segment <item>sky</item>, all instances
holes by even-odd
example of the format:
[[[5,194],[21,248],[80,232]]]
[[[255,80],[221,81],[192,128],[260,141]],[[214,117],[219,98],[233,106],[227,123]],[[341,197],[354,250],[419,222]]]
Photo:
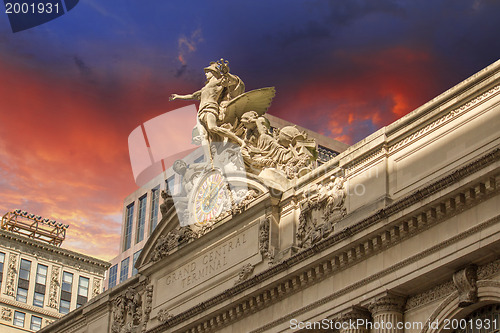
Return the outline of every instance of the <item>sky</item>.
[[[351,145],[396,120],[499,59],[500,53],[500,1],[484,0],[375,1],[371,0],[177,1],[151,0],[81,0],[76,7],[59,18],[31,29],[13,33],[3,6],[0,15],[0,215],[18,208],[70,225],[63,247],[108,260],[118,255],[123,199],[136,189],[128,153],[127,138],[137,126],[168,111],[192,104],[180,101],[168,102],[171,93],[188,94],[204,85],[203,67],[221,58],[228,60],[231,71],[243,80],[248,90],[269,86],[276,86],[276,95],[268,112],[272,114]]]

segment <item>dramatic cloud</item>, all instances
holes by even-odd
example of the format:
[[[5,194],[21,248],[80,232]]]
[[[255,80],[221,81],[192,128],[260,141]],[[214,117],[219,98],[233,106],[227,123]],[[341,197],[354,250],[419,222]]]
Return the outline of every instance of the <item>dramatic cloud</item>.
[[[39,71],[13,67],[0,62],[3,83],[0,90],[1,109],[0,118],[0,210],[4,213],[18,208],[71,225],[64,246],[92,255],[108,259],[117,254],[121,227],[121,207],[124,198],[136,188],[130,167],[127,144],[127,137],[133,127],[150,118],[138,112],[144,107],[153,112],[163,109],[167,102],[166,98],[148,98],[136,91],[147,91],[156,85],[146,80],[136,82],[135,86],[121,86],[120,91],[108,92],[103,95],[91,85],[74,80],[70,82]],[[106,99],[115,94],[121,96],[110,102]]]
[[[313,128],[326,135],[347,143],[352,144],[362,139],[367,135],[403,116],[433,97],[436,92],[436,82],[431,79],[438,65],[428,52],[397,47],[366,56],[338,51],[331,60],[339,66],[351,69],[346,71],[337,70],[333,72],[312,75],[293,88],[294,92],[286,94],[287,99],[278,97],[272,107],[272,111],[275,115],[285,118],[309,128]]]

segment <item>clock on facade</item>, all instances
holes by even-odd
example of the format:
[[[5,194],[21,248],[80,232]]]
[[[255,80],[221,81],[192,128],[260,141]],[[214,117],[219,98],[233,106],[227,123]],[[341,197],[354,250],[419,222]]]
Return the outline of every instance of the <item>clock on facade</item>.
[[[215,219],[220,216],[223,211],[229,197],[229,191],[224,176],[217,170],[213,170],[202,176],[194,193],[193,202],[193,211],[196,224],[202,225],[211,220]]]

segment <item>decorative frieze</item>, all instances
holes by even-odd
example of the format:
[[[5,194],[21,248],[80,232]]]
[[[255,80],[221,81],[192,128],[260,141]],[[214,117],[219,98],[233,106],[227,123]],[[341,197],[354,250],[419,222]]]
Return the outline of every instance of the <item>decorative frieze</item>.
[[[407,301],[405,309],[408,310],[424,305],[441,298],[448,296],[456,290],[456,288],[452,282],[448,281],[432,288],[424,292],[411,297]]]
[[[453,281],[459,293],[459,307],[466,307],[477,302],[478,297],[477,292],[477,266],[473,265],[470,265],[465,268],[457,272],[453,276]]]
[[[58,307],[58,293],[60,284],[59,280],[60,272],[60,268],[56,266],[52,266],[51,271],[50,283],[49,292],[49,301],[47,305],[52,308],[57,309]]]
[[[17,263],[18,255],[13,253],[9,253],[8,271],[7,269],[6,287],[5,294],[9,296],[15,296],[15,279],[17,272]]]
[[[477,272],[477,276],[478,280],[481,280],[489,278],[492,276],[500,273],[500,260],[496,260],[485,265],[479,267]]]

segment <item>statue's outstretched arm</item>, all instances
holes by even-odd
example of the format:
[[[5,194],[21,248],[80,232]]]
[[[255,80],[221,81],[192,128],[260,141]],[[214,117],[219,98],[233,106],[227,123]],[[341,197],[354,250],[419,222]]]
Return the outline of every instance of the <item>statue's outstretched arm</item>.
[[[200,100],[201,96],[201,90],[200,90],[191,94],[185,95],[172,94],[169,99],[171,101],[178,99],[181,100]]]

